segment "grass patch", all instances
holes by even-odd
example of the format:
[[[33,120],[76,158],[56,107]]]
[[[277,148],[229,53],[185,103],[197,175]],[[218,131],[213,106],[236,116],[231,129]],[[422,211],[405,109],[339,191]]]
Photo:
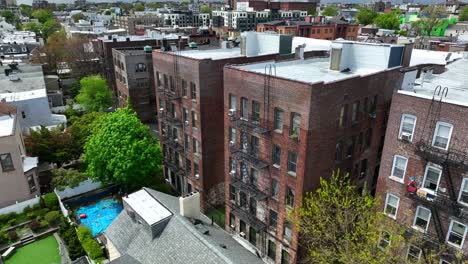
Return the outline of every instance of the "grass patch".
[[[58,244],[54,236],[49,236],[49,237],[39,240],[33,243],[27,245],[18,249],[6,260],[5,264],[29,264],[32,260],[36,264],[61,264],[61,258],[59,252]]]
[[[206,214],[209,218],[214,220],[215,223],[219,226],[224,229],[225,225],[225,208],[226,207],[222,206],[211,210]]]

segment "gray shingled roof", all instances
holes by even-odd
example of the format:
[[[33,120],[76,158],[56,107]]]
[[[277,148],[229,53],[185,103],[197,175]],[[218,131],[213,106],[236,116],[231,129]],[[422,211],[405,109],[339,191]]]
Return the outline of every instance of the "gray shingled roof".
[[[127,254],[126,254],[110,262],[108,263],[110,264],[141,264],[141,263],[132,257]]]
[[[105,232],[106,237],[112,242],[122,256],[129,255],[143,264],[185,263],[198,264],[247,263],[252,264],[263,263],[261,259],[247,250],[238,243],[224,230],[216,226],[212,226],[210,220],[205,216],[202,217],[202,224],[195,225],[191,223],[189,219],[182,217],[179,213],[179,203],[178,198],[149,189],[145,188],[149,193],[170,210],[174,214],[160,236],[151,241],[150,235],[140,224],[133,222],[124,210],[112,223]],[[208,230],[210,235],[202,234]],[[221,245],[225,245],[224,249]]]

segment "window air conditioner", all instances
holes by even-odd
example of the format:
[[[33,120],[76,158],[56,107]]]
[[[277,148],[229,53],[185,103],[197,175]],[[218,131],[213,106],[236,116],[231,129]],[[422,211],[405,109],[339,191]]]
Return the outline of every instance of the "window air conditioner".
[[[235,110],[233,109],[229,109],[228,112],[228,116],[233,117],[235,114]]]
[[[235,229],[235,225],[230,225],[231,229],[235,230],[233,229]]]
[[[402,132],[401,139],[404,141],[410,142],[412,137],[413,136],[409,133]]]
[[[229,176],[233,176],[231,177],[235,176],[235,171],[233,170],[231,170],[229,174],[231,175]]]
[[[175,143],[178,143],[178,139],[176,137],[174,140]]]
[[[199,174],[195,174],[195,179],[199,179]]]
[[[160,108],[159,110],[161,114],[162,113],[164,112],[164,108]]]
[[[186,127],[187,126],[189,125],[189,121],[187,120],[184,122]]]
[[[231,147],[235,145],[235,142],[234,141],[230,141],[229,144]]]
[[[373,113],[369,113],[369,117],[372,119],[375,119],[376,118],[376,114],[374,111]]]
[[[240,232],[239,235],[244,238],[245,238],[246,234],[244,232]]]

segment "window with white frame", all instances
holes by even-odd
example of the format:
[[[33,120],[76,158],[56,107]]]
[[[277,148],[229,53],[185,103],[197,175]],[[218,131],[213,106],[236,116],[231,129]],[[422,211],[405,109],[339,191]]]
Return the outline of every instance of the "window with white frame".
[[[422,250],[416,246],[410,245],[408,248],[407,255],[406,257],[407,263],[415,263],[419,262],[422,254]]]
[[[391,244],[391,237],[390,233],[386,231],[382,231],[380,235],[379,243],[379,247],[384,249],[385,248]]]
[[[427,230],[430,220],[431,215],[431,211],[429,209],[419,206],[418,206],[416,210],[415,216],[413,224],[413,227],[419,230],[424,232]]]
[[[447,150],[449,145],[453,127],[451,124],[443,122],[437,122],[437,123],[432,143],[433,146],[442,149]]]
[[[438,188],[442,172],[442,170],[436,167],[428,165],[427,167],[426,165],[426,169],[423,182],[423,188],[424,188],[431,191],[436,192]]]
[[[460,190],[458,201],[461,203],[468,205],[468,178],[463,178],[463,179]]]
[[[408,159],[405,157],[397,155],[395,155],[394,158],[391,174],[391,177],[393,177],[397,179],[402,182],[404,181]]]
[[[467,230],[467,226],[457,221],[452,220],[450,224],[449,230],[446,239],[449,244],[459,248],[462,248],[465,238]]]
[[[391,194],[387,193],[385,206],[384,213],[390,217],[395,218],[396,218],[398,208],[399,204],[399,197]]]
[[[403,114],[401,120],[399,135],[399,139],[405,139],[409,141],[412,141],[414,134],[415,127],[417,118],[415,116],[407,114]]]

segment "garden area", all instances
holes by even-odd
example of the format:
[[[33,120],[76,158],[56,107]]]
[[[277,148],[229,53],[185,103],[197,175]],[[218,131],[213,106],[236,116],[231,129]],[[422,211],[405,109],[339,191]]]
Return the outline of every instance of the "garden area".
[[[29,264],[33,259],[35,264],[57,264],[61,263],[61,258],[59,252],[59,247],[57,242],[54,236],[49,236],[45,238],[32,243],[18,249],[13,253],[13,255],[6,260],[5,264]]]

